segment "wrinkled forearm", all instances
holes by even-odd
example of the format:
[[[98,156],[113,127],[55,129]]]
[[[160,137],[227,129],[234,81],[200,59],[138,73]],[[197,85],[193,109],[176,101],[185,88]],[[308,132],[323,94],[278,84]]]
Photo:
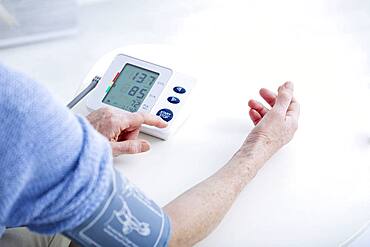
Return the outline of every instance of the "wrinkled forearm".
[[[170,242],[170,246],[191,246],[203,239],[213,231],[224,217],[241,191],[256,174],[263,164],[269,157],[264,158],[264,154],[260,154],[259,145],[250,143],[249,147],[245,147],[235,154],[233,158],[222,168],[210,177],[189,190],[168,204],[164,209],[171,219],[172,223],[172,234]]]

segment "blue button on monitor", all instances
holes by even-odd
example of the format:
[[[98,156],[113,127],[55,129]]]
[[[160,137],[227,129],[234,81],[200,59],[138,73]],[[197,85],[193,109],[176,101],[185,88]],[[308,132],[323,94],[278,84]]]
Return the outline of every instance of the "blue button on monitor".
[[[185,88],[177,86],[176,88],[175,86],[173,90],[177,93],[182,94],[186,93],[186,92]]]
[[[167,109],[162,109],[158,111],[156,115],[160,117],[165,121],[168,122],[172,120],[173,116],[173,112],[171,110]]]
[[[180,99],[176,98],[178,97],[170,96],[172,97],[168,97],[167,99],[170,103],[175,104],[176,104],[180,103]]]

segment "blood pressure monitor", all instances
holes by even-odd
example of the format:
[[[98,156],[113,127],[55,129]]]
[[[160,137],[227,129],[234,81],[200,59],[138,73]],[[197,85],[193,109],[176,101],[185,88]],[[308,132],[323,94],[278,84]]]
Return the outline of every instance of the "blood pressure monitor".
[[[177,129],[185,119],[185,114],[184,109],[195,85],[195,79],[189,76],[176,72],[170,68],[159,65],[130,56],[122,54],[118,54],[114,59],[106,71],[97,84],[96,88],[89,94],[87,101],[87,107],[91,110],[96,110],[102,107],[109,107],[129,112],[144,112],[153,114],[158,116],[168,123],[168,127],[161,129],[144,125],[140,131],[162,139],[167,139],[171,133]]]

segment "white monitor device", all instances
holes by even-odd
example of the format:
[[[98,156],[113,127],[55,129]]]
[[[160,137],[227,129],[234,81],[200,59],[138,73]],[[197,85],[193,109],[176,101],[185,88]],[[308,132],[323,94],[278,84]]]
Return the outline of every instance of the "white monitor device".
[[[186,118],[187,113],[184,109],[190,94],[191,94],[196,82],[193,78],[177,72],[172,69],[122,54],[116,56],[107,70],[100,80],[95,90],[91,92],[87,100],[87,107],[92,110],[95,110],[102,107],[109,107],[130,112],[147,112],[159,116],[168,123],[168,127],[161,129],[144,125],[141,130],[142,132],[165,140],[179,127]]]

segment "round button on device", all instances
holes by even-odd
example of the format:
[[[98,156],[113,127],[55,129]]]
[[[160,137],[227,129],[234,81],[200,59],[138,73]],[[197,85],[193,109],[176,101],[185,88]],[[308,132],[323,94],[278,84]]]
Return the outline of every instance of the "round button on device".
[[[175,104],[176,104],[180,103],[180,99],[176,98],[178,97],[170,96],[172,97],[168,97],[167,99],[170,103]]]
[[[164,121],[169,122],[171,119],[172,121],[173,116],[173,112],[171,110],[167,109],[162,109],[158,111],[156,115],[162,118]]]
[[[186,93],[186,92],[185,88],[177,86],[176,88],[175,86],[173,90],[177,93],[182,94]]]

